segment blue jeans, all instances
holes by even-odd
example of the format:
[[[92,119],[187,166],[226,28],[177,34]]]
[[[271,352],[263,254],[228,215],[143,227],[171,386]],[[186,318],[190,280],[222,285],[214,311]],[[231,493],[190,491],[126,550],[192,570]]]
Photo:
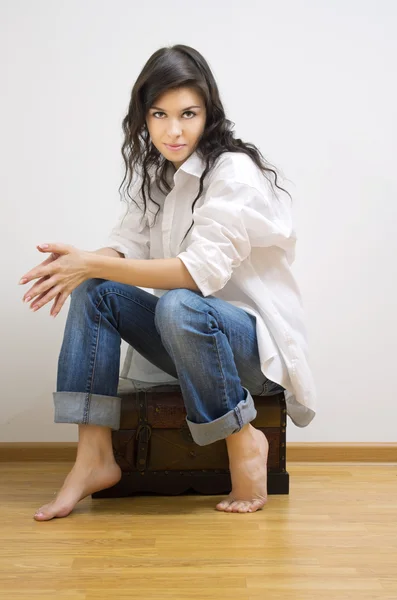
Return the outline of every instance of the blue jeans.
[[[121,342],[122,338],[153,364],[178,379],[187,413],[186,420],[194,441],[199,445],[206,445],[225,438],[253,420],[257,415],[252,395],[272,395],[284,389],[267,379],[261,371],[257,346],[255,317],[223,300],[212,296],[204,297],[200,292],[182,288],[167,291],[161,298],[131,285],[95,278],[83,282],[72,293],[58,364],[57,391],[53,393],[55,409],[55,422],[102,425],[119,430],[121,398],[117,396],[120,367]]]

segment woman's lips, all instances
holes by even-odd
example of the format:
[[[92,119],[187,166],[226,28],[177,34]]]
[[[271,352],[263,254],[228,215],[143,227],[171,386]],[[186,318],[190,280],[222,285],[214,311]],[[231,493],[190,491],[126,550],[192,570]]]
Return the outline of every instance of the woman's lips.
[[[173,151],[177,151],[182,148],[186,146],[187,145],[183,144],[176,146],[171,145],[167,144],[164,145],[169,149]]]

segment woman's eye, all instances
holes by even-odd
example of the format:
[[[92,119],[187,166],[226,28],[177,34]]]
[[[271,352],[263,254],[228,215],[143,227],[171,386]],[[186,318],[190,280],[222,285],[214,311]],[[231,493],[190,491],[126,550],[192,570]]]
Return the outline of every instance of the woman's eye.
[[[154,113],[151,114],[154,116],[159,115],[163,115],[166,113],[158,111]],[[185,114],[189,113],[194,116],[197,114],[195,113],[194,112],[189,110],[190,111],[186,111],[182,114],[186,115]],[[188,117],[191,118],[193,117]]]

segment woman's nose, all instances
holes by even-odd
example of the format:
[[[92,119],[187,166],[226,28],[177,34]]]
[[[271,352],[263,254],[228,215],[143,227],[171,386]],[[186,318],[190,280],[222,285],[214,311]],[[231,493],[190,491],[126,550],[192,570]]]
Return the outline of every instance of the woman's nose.
[[[168,128],[168,133],[170,136],[171,137],[180,135],[182,133],[182,129],[181,125],[177,122],[173,123],[170,123],[169,127]]]

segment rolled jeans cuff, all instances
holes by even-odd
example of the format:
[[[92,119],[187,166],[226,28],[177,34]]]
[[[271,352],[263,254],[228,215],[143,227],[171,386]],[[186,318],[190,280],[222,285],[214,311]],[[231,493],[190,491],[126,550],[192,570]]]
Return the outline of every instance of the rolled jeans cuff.
[[[185,417],[194,441],[201,446],[207,445],[219,440],[224,439],[230,435],[242,429],[242,427],[254,420],[257,415],[257,413],[252,396],[246,388],[243,388],[247,394],[245,400],[240,401],[235,408],[219,418],[207,423],[198,424],[190,421]]]
[[[54,422],[59,423],[89,424],[109,427],[115,430],[119,430],[120,426],[121,398],[117,397],[95,394],[79,392],[53,392],[53,396],[55,411]]]

